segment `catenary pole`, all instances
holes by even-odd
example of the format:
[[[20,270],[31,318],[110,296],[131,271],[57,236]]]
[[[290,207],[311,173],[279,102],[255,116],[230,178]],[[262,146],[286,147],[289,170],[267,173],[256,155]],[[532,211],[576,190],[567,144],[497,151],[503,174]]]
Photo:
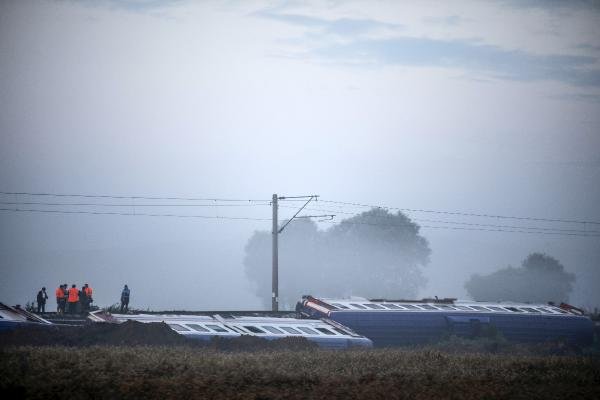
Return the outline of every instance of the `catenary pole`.
[[[272,291],[272,311],[277,313],[278,309],[278,241],[279,230],[278,225],[278,195],[273,193],[272,202],[272,216],[273,214],[272,223]]]
[[[332,218],[336,215],[308,215],[300,216],[298,215],[309,203],[311,201],[318,198],[318,195],[297,196],[287,197],[280,197],[276,194],[273,194],[272,199],[272,210],[273,214],[272,221],[272,298],[272,311],[277,312],[279,308],[278,270],[278,236],[292,220],[300,218]],[[278,200],[285,200],[288,199],[308,199],[304,205],[280,228],[278,222]]]

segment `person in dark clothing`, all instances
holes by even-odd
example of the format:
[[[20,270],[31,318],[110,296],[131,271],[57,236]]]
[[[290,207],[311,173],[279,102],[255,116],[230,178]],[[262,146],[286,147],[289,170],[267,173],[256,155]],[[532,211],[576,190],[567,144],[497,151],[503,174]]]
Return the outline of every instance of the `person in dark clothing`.
[[[83,285],[81,289],[79,292],[79,311],[83,313],[87,312],[87,305],[88,303],[87,294],[83,288]]]
[[[121,296],[121,306],[120,311],[122,314],[124,310],[128,311],[128,307],[130,296],[130,291],[127,285],[125,285],[122,291]]]
[[[62,300],[60,304],[61,308],[61,312],[63,315],[66,311],[66,307],[68,298],[68,286],[66,283],[62,285],[63,295],[63,296]]]
[[[40,313],[45,313],[45,307],[46,301],[48,298],[45,287],[41,287],[43,288],[38,292],[37,297],[37,312]]]

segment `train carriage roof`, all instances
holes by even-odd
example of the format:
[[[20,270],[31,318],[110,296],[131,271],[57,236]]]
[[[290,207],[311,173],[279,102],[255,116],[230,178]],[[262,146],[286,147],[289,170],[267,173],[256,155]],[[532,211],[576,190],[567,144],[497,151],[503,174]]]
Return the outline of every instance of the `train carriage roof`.
[[[579,315],[581,313],[548,304],[537,304],[506,302],[487,302],[459,301],[455,299],[390,300],[380,299],[368,299],[360,297],[342,298],[319,298],[311,296],[303,296],[303,304],[328,315],[332,312],[418,312],[483,313],[526,314],[535,314],[559,316]]]

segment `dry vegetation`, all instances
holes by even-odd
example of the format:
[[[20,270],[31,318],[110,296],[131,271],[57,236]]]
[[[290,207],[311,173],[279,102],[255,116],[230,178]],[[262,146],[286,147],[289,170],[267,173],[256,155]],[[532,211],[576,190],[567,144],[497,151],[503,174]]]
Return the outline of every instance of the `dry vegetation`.
[[[146,324],[130,321],[122,324],[92,324],[80,327],[28,327],[0,333],[0,393],[13,394],[13,398],[87,398],[111,399],[136,398],[225,398],[256,399],[279,398],[300,399],[399,398],[414,399],[445,398],[557,398],[597,398],[600,391],[600,358],[597,346],[586,349],[570,347],[562,343],[511,344],[499,337],[472,339],[452,337],[425,347],[408,349],[326,351],[317,349],[313,343],[301,338],[289,338],[273,341],[252,337],[233,339],[217,339],[210,342],[189,341],[162,323]]]
[[[541,398],[545,399],[596,398],[600,392],[600,364],[597,358],[577,356],[517,356],[490,354],[455,354],[429,349],[410,350],[324,351],[320,350],[286,351],[226,352],[204,348],[184,346],[124,347],[101,346],[83,347],[9,347],[0,348],[0,392],[12,392],[19,398],[112,398],[229,398],[250,399],[285,398],[292,399],[316,398],[381,398],[427,399],[432,398]]]

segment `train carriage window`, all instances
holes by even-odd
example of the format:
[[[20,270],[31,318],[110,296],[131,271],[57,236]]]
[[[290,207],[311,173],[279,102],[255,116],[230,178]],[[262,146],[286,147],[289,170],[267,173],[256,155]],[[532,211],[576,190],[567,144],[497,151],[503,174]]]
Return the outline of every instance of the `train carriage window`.
[[[419,307],[423,308],[421,309],[430,310],[436,310],[436,308],[430,305],[426,304],[420,304]]]
[[[493,311],[501,312],[505,312],[506,310],[500,307],[494,306],[488,306],[487,308]]]
[[[370,308],[373,309],[384,309],[383,307],[377,304],[369,303],[367,303],[363,305],[365,305],[365,306]]]
[[[236,332],[239,333],[245,334],[248,332],[244,330],[240,327],[237,327],[233,325],[231,325],[230,328],[231,329]]]
[[[439,304],[435,305],[440,309],[445,310],[455,310],[457,309],[452,306],[451,306],[443,304]]]
[[[541,312],[533,308],[529,307],[521,307],[521,311],[522,310],[526,312],[533,313],[538,313]]]
[[[469,306],[473,309],[477,311],[491,311],[487,308],[482,306],[472,305],[474,306]]]
[[[549,308],[545,307],[540,307],[539,309],[544,311],[545,312],[553,314],[556,313],[555,311]]]
[[[266,333],[265,332],[257,327],[253,326],[244,326],[244,328],[253,333],[262,334]]]
[[[305,333],[309,334],[318,335],[318,334],[319,333],[312,329],[311,328],[298,326],[297,328]]]
[[[339,328],[335,327],[331,328],[340,334],[343,335],[348,335],[348,333]]]
[[[417,310],[419,309],[415,306],[410,304],[405,304],[402,306],[404,309],[411,310]]]
[[[511,311],[514,312],[520,312],[520,310],[514,307],[505,307],[506,309]]]
[[[189,331],[191,330],[179,324],[168,324],[170,328],[176,331]]]
[[[391,309],[401,309],[403,308],[394,304],[388,303],[382,303],[381,305],[386,308]]]
[[[465,311],[472,311],[472,309],[470,307],[466,306],[458,305],[453,306],[458,310]]]
[[[360,309],[364,309],[363,310],[367,308],[362,305],[354,303],[349,304],[356,308]]]
[[[348,309],[350,308],[346,306],[338,303],[333,303],[330,305],[332,305],[340,309]]]
[[[278,327],[285,331],[292,334],[301,334],[301,332],[291,327],[283,326]]]
[[[277,328],[270,326],[262,326],[262,328],[272,333],[277,334],[283,334],[285,333]]]
[[[188,324],[186,325],[196,331],[201,332],[209,332],[209,330],[205,328],[200,325],[196,324]]]
[[[222,327],[218,325],[207,324],[206,327],[213,330],[217,332],[223,332],[227,333],[229,331],[223,327]]]
[[[317,327],[316,329],[321,332],[327,335],[335,335],[335,333],[325,328]]]

